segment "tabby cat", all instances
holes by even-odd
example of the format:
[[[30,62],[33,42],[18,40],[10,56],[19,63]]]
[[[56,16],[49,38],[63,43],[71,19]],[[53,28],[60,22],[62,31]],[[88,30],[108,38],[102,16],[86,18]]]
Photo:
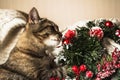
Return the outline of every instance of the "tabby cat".
[[[32,8],[29,13],[28,16],[28,21],[26,25],[25,29],[22,34],[21,34],[19,39],[16,45],[13,50],[12,50],[8,59],[4,64],[0,65],[0,80],[50,80],[51,77],[56,77],[60,79],[61,80],[61,79],[66,77],[66,71],[65,66],[61,66],[56,64],[54,61],[55,58],[53,54],[47,50],[51,50],[51,51],[58,45],[61,40],[62,36],[61,32],[59,30],[58,26],[53,22],[45,18],[40,18],[40,17],[36,8]]]

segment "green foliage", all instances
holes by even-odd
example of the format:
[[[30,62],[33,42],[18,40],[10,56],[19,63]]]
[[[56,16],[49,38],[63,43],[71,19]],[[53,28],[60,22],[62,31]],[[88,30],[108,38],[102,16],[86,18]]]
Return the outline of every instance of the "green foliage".
[[[85,64],[86,65],[88,70],[91,70],[95,75],[97,72],[97,64],[104,61],[101,60],[103,56],[103,54],[107,54],[106,53],[103,46],[102,45],[102,38],[101,40],[96,37],[90,37],[89,32],[89,30],[93,27],[97,26],[101,27],[104,33],[104,37],[108,37],[114,40],[119,43],[120,43],[118,40],[120,38],[117,36],[115,36],[115,32],[118,28],[119,29],[117,25],[116,24],[111,28],[105,26],[105,20],[102,20],[104,21],[97,23],[99,24],[95,24],[94,21],[91,21],[86,24],[87,25],[87,29],[86,27],[80,27],[76,28],[77,35],[78,36],[71,39],[71,44],[67,45],[65,45],[64,46],[64,52],[63,50],[64,56],[67,60],[66,59],[66,64],[69,66],[68,71],[68,75],[72,77],[76,77],[75,76],[71,69],[71,66],[75,65],[80,66],[81,64]],[[81,73],[80,78],[82,80],[88,80],[84,78],[83,75],[85,76],[85,75]],[[111,56],[109,54],[108,56],[108,60],[111,60]],[[68,48],[66,48],[66,46],[70,47]],[[117,71],[120,73],[120,70]]]
[[[117,30],[120,28],[115,24],[114,23],[112,28],[106,26],[105,24],[106,20],[103,20],[103,21],[96,24],[95,25],[94,21],[89,21],[87,24],[88,28],[93,28],[91,27],[99,26],[101,29],[102,27],[102,29],[104,33],[104,37],[108,37],[114,40],[115,42],[120,43],[120,41],[118,41],[119,37],[117,36],[115,36],[116,29]]]
[[[77,37],[74,37],[71,42],[73,43],[70,47],[69,45],[69,49],[66,49],[66,47],[64,47],[64,55],[66,59],[67,57],[67,63],[69,66],[76,65],[80,66],[81,64],[85,64],[90,70],[95,71],[97,70],[95,69],[97,69],[95,65],[97,65],[98,61],[100,60],[103,53],[100,51],[102,51],[102,47],[100,41],[99,39],[98,41],[98,39],[94,37],[90,37],[88,33],[89,29],[84,27],[82,28],[78,28],[76,29],[77,33]]]

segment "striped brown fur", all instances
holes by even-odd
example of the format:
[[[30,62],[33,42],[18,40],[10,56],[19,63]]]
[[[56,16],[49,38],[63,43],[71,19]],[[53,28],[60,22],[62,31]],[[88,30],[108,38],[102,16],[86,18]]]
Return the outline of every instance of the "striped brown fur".
[[[51,52],[47,53],[46,54],[46,50],[50,49],[51,50],[60,42],[62,35],[59,31],[58,26],[53,22],[49,20],[44,18],[40,18],[38,13],[36,9],[37,8],[33,8],[30,12],[28,16],[28,23],[27,23],[24,31],[21,35],[16,45],[10,54],[9,58],[8,59],[5,64],[0,65],[0,80],[48,80],[52,77],[57,77],[61,79],[66,77],[66,71],[64,66],[56,65],[56,63],[54,61],[55,57],[53,56]]]

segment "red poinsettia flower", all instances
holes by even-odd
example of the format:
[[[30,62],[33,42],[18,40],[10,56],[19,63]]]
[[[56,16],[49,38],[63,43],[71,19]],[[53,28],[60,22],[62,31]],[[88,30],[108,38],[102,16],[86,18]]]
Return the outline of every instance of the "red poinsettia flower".
[[[69,30],[65,33],[64,37],[65,35],[65,38],[70,39],[72,39],[74,36],[75,38],[76,32],[75,30]]]
[[[97,37],[98,39],[102,39],[103,35],[104,35],[103,30],[99,27],[92,27],[89,32],[89,35],[92,37]]]

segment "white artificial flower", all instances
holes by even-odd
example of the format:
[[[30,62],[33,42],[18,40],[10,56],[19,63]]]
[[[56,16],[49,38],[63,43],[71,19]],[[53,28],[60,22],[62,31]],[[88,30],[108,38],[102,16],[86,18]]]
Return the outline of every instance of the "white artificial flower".
[[[113,22],[112,23],[117,25],[117,27],[118,25],[120,29],[120,21],[119,20],[115,18],[108,19]]]

